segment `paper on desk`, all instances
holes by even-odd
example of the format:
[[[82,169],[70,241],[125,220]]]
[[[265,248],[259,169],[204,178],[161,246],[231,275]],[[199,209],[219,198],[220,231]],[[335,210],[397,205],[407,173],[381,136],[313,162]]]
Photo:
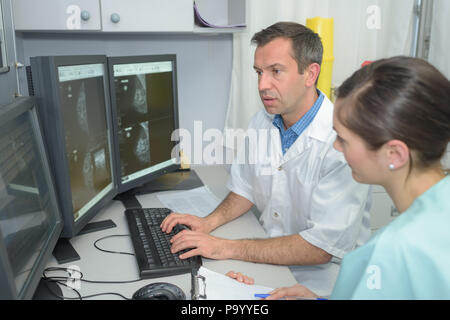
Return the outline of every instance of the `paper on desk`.
[[[220,204],[221,200],[212,193],[207,186],[197,188],[186,191],[182,191],[157,195],[158,198],[164,206],[175,212],[182,213],[187,213],[201,217],[205,217],[215,209]]]
[[[200,267],[197,274],[203,276],[205,280],[204,292],[201,288],[201,294],[206,294],[206,300],[260,300],[254,296],[256,293],[261,294],[265,294],[271,292],[273,288],[257,285],[248,285],[237,281],[227,276],[210,270],[204,267]],[[202,285],[198,286],[202,287]]]

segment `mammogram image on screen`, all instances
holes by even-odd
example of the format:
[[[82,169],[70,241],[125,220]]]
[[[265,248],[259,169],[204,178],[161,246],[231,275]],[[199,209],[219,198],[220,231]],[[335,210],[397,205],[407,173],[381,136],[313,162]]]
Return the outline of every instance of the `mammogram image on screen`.
[[[146,114],[147,112],[147,103],[146,88],[145,75],[136,75],[134,79],[135,79],[134,91],[133,98],[132,106],[135,111],[142,114]]]
[[[139,123],[147,121],[148,118],[147,89],[145,79],[145,75],[131,75],[116,78],[115,80],[116,100],[118,108],[118,120],[120,128],[127,128]]]
[[[115,96],[117,108],[121,173],[123,181],[127,181],[131,175],[147,169],[152,166],[171,159],[171,152],[174,145],[170,138],[175,127],[174,122],[174,105],[172,72],[157,72],[155,73],[121,75],[115,77]]]
[[[148,121],[146,121],[124,129],[119,131],[119,143],[120,153],[128,155],[126,161],[121,161],[121,169],[122,179],[126,180],[128,175],[135,173],[148,167],[151,160],[150,155],[150,148]]]
[[[66,154],[69,165],[70,182],[72,193],[72,203],[76,220],[79,216],[78,211],[103,190],[112,183],[110,156],[103,81],[103,77],[93,77],[61,82],[60,88],[65,136]]]

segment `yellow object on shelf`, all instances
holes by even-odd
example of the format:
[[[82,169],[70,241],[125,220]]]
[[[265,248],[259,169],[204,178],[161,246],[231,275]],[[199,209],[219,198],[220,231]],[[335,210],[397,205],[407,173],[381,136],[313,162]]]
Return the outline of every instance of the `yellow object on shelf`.
[[[314,18],[308,18],[306,21],[306,26],[315,32],[320,36],[324,50],[323,55],[323,59],[321,67],[321,71],[319,77],[317,87],[331,100],[331,86],[332,74],[334,58],[333,52],[334,40],[334,22],[333,18],[326,18],[316,17]]]
[[[185,170],[190,169],[190,160],[188,156],[181,150],[180,151],[180,169]]]

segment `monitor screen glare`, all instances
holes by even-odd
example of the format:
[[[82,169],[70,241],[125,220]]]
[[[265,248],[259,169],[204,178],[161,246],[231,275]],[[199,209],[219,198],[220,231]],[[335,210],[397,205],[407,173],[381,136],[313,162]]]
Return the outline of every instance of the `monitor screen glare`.
[[[36,129],[37,117],[35,113],[26,112],[0,125],[0,233],[2,245],[0,249],[4,265],[8,261],[7,273],[11,272],[13,291],[17,293],[17,297],[24,297],[24,292],[28,287],[36,272],[36,267],[42,265],[41,261],[48,250],[49,239],[55,236],[55,226],[61,219],[47,165],[43,157],[43,146]],[[6,290],[7,285],[2,284],[1,290]]]
[[[113,189],[113,182],[111,170],[110,143],[108,137],[108,132],[105,108],[104,83],[104,64],[86,64],[84,65],[58,66],[59,86],[62,105],[62,114],[64,126],[66,154],[69,165],[70,182],[72,193],[72,201],[75,221],[84,215],[100,199]]]

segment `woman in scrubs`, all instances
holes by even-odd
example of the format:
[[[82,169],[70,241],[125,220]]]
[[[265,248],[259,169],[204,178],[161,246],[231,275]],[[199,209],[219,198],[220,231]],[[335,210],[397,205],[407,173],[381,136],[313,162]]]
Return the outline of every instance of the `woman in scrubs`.
[[[343,153],[352,171],[353,178],[360,183],[381,185],[385,188],[401,215],[374,235],[365,245],[349,253],[344,257],[339,275],[330,299],[450,299],[450,177],[440,163],[450,140],[450,81],[425,60],[407,57],[396,57],[378,61],[355,72],[339,89],[335,106],[333,123],[337,136],[334,147]],[[316,294],[298,283],[291,287],[275,289],[267,299],[276,299],[294,297],[319,298]],[[228,275],[248,283],[250,278],[232,272]]]

